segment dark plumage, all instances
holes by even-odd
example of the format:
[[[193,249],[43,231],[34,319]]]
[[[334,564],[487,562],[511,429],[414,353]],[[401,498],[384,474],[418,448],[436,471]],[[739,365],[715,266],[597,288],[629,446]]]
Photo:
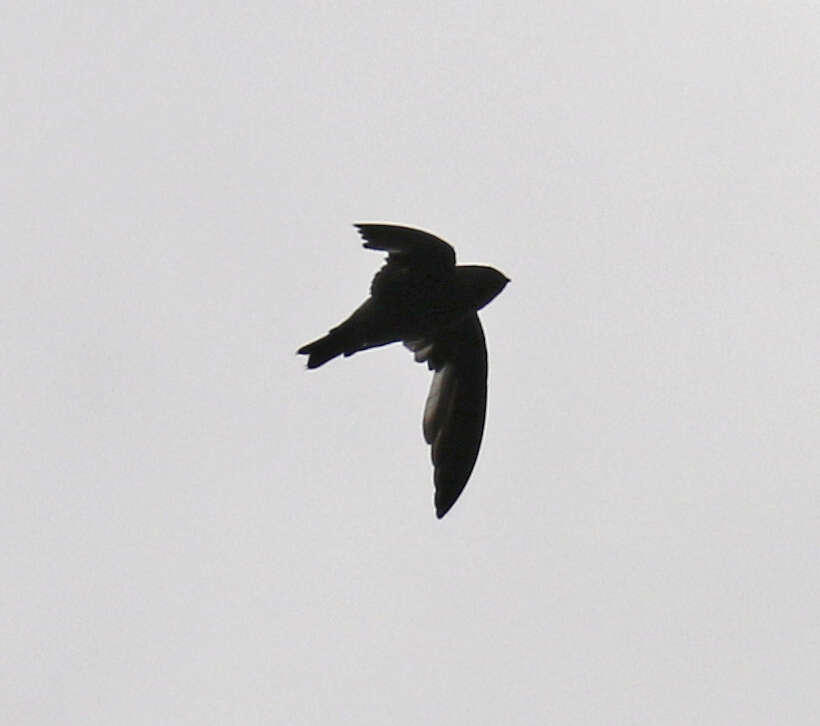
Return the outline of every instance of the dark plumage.
[[[483,266],[457,266],[454,250],[448,243],[426,232],[406,227],[383,224],[356,224],[366,249],[388,251],[387,264],[374,276],[369,298],[348,318],[323,337],[305,345],[297,351],[308,356],[308,368],[316,368],[340,354],[349,356],[359,351],[400,341],[413,351],[416,362],[426,362],[435,373],[424,411],[423,430],[425,440],[432,446],[432,461],[435,468],[435,505],[438,518],[443,517],[459,497],[475,465],[484,428],[487,387],[487,356],[484,336],[477,312],[501,292],[509,280],[497,270]]]

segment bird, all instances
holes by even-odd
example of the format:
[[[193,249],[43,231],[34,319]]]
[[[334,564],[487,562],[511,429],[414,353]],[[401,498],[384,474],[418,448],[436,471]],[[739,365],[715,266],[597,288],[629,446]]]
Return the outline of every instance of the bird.
[[[308,355],[307,369],[315,369],[340,355],[347,357],[363,350],[400,342],[413,352],[415,361],[426,364],[434,374],[423,412],[423,437],[430,446],[434,475],[434,502],[437,519],[443,518],[459,498],[475,466],[485,426],[488,363],[485,337],[477,312],[495,298],[507,285],[509,278],[491,266],[457,265],[455,251],[451,245],[429,232],[395,224],[356,223],[366,249],[387,252],[386,264],[375,274],[370,287],[370,296],[346,319],[323,336],[299,348],[298,354]]]

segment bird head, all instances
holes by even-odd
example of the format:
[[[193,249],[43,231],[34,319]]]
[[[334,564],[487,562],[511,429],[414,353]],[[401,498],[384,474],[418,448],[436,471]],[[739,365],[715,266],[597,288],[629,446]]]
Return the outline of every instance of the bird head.
[[[474,310],[478,310],[484,307],[500,293],[510,280],[498,270],[487,266],[461,265],[456,267],[456,285],[461,299],[467,301]]]

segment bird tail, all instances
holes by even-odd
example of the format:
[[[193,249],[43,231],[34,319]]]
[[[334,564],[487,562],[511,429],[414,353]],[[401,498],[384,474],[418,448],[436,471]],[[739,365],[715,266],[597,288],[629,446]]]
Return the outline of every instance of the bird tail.
[[[299,354],[304,354],[309,356],[307,366],[311,369],[318,367],[341,354],[346,353],[350,343],[340,329],[336,328],[325,336],[303,346],[298,351]]]
[[[350,317],[332,329],[324,336],[301,347],[297,353],[308,355],[308,368],[313,369],[342,354],[348,356],[358,351],[372,346],[369,340],[372,336],[372,329],[373,307],[372,300],[368,299]]]

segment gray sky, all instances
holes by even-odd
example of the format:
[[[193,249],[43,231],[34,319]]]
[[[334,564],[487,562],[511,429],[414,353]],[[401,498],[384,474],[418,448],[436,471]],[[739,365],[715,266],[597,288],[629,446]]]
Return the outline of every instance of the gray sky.
[[[209,3],[102,3],[3,10],[2,279],[2,432],[0,722],[11,724],[810,724],[820,709],[820,383],[820,141],[820,10],[804,2],[476,4],[475,3]],[[362,250],[351,222],[378,220],[421,226],[452,241],[462,262],[491,263],[513,281],[482,314],[490,353],[489,419],[476,470],[462,498],[441,523],[434,518],[430,464],[419,421],[430,375],[397,345],[307,371],[295,348],[329,329],[361,302],[383,256]]]

